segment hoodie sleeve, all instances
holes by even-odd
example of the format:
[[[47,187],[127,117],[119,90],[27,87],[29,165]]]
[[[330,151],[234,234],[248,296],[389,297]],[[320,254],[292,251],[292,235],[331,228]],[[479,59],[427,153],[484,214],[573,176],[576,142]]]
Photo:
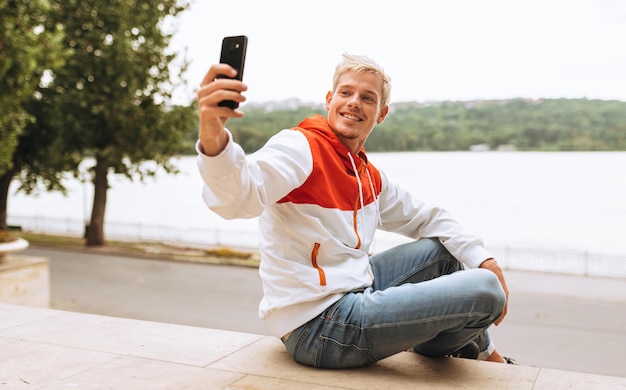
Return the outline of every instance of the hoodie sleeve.
[[[453,256],[470,267],[475,268],[479,267],[482,262],[492,256],[484,247],[481,239],[467,232],[462,225],[445,210],[441,208],[418,199],[407,191],[394,183],[389,182],[386,176],[381,172],[383,183],[383,189],[380,195],[380,210],[383,230],[394,232],[416,239],[428,237],[437,237]]]
[[[305,136],[297,131],[283,130],[272,137],[263,147],[253,154],[246,155],[241,147],[232,140],[232,134],[228,132],[229,140],[225,149],[219,154],[211,157],[202,153],[199,143],[196,144],[197,164],[204,183],[202,195],[205,203],[210,209],[225,219],[252,218],[259,216],[265,208],[278,200],[303,183],[311,172],[313,163],[309,146]]]

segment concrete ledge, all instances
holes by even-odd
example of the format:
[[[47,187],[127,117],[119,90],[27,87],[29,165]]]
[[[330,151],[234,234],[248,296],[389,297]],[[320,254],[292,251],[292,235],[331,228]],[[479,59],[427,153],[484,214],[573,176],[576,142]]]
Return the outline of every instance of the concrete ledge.
[[[0,387],[9,389],[56,389],[60,388],[119,389],[328,389],[402,389],[407,388],[450,389],[518,389],[522,390],[585,389],[626,389],[626,378],[612,377],[450,358],[430,359],[411,353],[401,353],[366,368],[350,370],[320,370],[299,365],[291,360],[279,340],[267,336],[69,312],[0,303]]]
[[[42,257],[15,255],[7,255],[0,258],[0,302],[41,307],[48,307],[50,302],[49,271],[49,263],[47,258]]]

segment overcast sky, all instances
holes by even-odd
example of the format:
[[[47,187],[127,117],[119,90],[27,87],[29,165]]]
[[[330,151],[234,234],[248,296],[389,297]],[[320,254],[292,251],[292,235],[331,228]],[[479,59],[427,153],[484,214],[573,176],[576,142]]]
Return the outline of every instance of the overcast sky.
[[[186,49],[191,66],[186,76],[190,86],[182,100],[190,100],[210,64],[218,62],[222,36],[246,34],[249,40],[244,80],[250,88],[246,95],[250,103],[297,98],[305,102],[322,102],[331,85],[333,71],[343,52],[367,55],[379,63],[392,77],[392,102],[413,101],[491,99],[520,97],[533,98],[589,98],[626,100],[626,0],[616,0],[368,0],[247,0],[227,1],[195,0],[190,9],[178,18],[178,31],[171,45],[178,50]]]

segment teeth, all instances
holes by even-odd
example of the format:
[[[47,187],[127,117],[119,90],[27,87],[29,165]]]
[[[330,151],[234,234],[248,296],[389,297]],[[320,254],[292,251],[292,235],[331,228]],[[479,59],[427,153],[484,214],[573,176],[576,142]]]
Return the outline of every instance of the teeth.
[[[349,114],[341,114],[347,119],[353,120],[357,121],[361,119],[360,118],[356,116]]]

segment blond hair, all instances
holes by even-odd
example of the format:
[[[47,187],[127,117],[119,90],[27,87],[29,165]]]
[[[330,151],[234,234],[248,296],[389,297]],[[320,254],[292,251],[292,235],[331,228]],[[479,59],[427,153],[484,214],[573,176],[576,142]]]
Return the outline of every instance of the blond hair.
[[[383,68],[370,58],[366,56],[358,55],[353,55],[345,53],[343,55],[343,61],[339,63],[336,67],[333,79],[333,91],[335,91],[340,79],[343,74],[350,72],[371,72],[380,76],[383,82],[383,88],[380,108],[382,108],[389,104],[391,91],[391,77],[384,72]]]

